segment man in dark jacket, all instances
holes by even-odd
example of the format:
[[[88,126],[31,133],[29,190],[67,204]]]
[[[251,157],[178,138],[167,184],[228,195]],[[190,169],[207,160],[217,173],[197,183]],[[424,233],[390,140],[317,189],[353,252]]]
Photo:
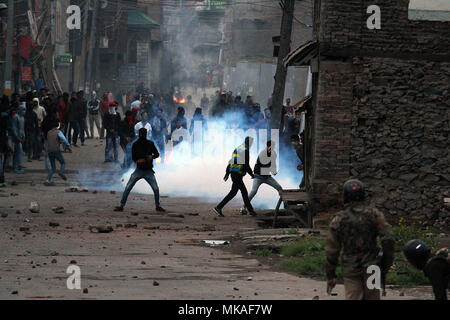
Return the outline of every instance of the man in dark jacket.
[[[4,95],[0,104],[0,187],[5,187],[4,172],[6,165],[7,156],[8,152],[8,127],[9,117],[8,113],[9,109],[9,101],[8,97]]]
[[[80,132],[80,124],[79,126],[81,111],[81,105],[79,101],[75,92],[72,92],[72,94],[68,108],[67,115],[68,121],[70,125],[70,128],[68,134],[68,140],[70,144],[71,142],[73,146],[78,147],[77,144],[78,137]],[[73,135],[72,137],[71,131],[73,128]]]
[[[252,216],[256,215],[248,197],[248,192],[242,178],[248,173],[253,179],[254,175],[248,161],[250,157],[249,151],[254,139],[251,137],[246,137],[244,144],[235,149],[226,170],[226,174],[223,181],[227,181],[231,173],[232,183],[232,187],[229,193],[217,207],[213,208],[214,213],[215,213],[221,217],[224,217],[222,210],[224,206],[236,196],[238,191],[240,190],[246,207]]]
[[[113,151],[114,158],[114,162],[118,162],[118,155],[119,137],[120,123],[121,119],[119,113],[115,110],[119,105],[115,102],[110,102],[109,108],[109,112],[104,115],[103,122],[103,127],[107,131],[106,137],[105,158],[105,162],[113,162],[112,156],[111,155],[111,151]]]
[[[85,134],[89,139],[89,133],[87,130],[87,121],[88,111],[87,102],[85,98],[84,97],[84,91],[79,91],[77,94],[77,98],[79,102],[80,106],[79,115],[79,119],[80,135],[81,145],[84,146],[85,138]]]
[[[28,103],[27,108],[25,115],[25,152],[27,153],[28,163],[32,161],[33,152],[35,151],[37,146],[39,142],[40,136],[39,124],[37,114],[33,110],[33,105]]]
[[[135,185],[139,180],[144,179],[148,182],[154,192],[154,196],[156,208],[156,211],[161,212],[165,212],[165,210],[160,206],[159,189],[153,170],[153,160],[158,158],[159,154],[153,142],[147,139],[147,131],[144,127],[139,130],[139,139],[132,145],[132,156],[133,160],[137,165],[136,169],[131,176],[124,191],[120,205],[113,210],[119,212],[124,210],[129,194]]]

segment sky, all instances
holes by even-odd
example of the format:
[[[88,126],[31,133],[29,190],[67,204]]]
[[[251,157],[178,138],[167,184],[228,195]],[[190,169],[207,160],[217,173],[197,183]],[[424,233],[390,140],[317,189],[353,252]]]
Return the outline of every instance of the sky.
[[[436,11],[450,11],[450,0],[410,0],[410,4],[409,9],[427,10]]]

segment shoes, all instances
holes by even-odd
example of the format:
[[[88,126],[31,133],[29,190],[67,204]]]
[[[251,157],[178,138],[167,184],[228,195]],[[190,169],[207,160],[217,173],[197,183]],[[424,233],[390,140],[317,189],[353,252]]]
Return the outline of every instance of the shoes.
[[[219,209],[216,207],[212,209],[214,213],[215,213],[220,217],[224,217],[224,216],[221,209]]]
[[[250,213],[249,211],[250,216],[256,216],[257,215],[255,211],[251,211]]]
[[[166,210],[160,206],[157,206],[156,209],[157,212],[166,212]]]
[[[83,143],[81,143],[81,146],[85,146],[85,144]]]
[[[65,182],[67,179],[67,177],[62,173],[58,173],[58,174]]]
[[[114,208],[114,211],[117,212],[123,212],[124,211],[124,207],[122,206],[118,206]]]
[[[243,215],[247,215],[247,211],[246,208],[242,207],[241,209],[240,207],[240,214]]]
[[[47,179],[44,183],[45,186],[55,186],[55,183],[48,180]]]
[[[113,161],[109,159],[107,159],[103,162],[107,163],[111,163]]]
[[[76,144],[73,144],[73,147],[79,148],[80,147]]]

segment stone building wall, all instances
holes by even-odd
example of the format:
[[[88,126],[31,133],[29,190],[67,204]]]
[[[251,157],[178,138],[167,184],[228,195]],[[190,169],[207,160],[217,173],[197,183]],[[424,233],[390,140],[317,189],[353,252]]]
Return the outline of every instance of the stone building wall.
[[[314,133],[311,184],[312,191],[317,201],[319,212],[336,203],[344,181],[350,178],[358,178],[365,182],[370,200],[392,219],[401,216],[441,227],[450,227],[450,211],[444,205],[444,198],[450,197],[450,38],[450,22],[408,21],[408,0],[376,1],[381,8],[381,30],[370,30],[366,28],[367,8],[373,1],[336,1],[321,1],[320,12],[320,23],[316,24],[316,35],[320,40],[319,70],[314,87]]]

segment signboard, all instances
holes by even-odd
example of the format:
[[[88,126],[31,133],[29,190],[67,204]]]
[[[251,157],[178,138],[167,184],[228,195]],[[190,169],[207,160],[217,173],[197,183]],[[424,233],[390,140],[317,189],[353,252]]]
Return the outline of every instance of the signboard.
[[[27,66],[23,66],[22,68],[21,77],[22,81],[25,82],[32,81],[32,71],[31,67]]]
[[[56,64],[59,66],[70,66],[72,62],[72,54],[68,53],[61,55],[57,58]]]

